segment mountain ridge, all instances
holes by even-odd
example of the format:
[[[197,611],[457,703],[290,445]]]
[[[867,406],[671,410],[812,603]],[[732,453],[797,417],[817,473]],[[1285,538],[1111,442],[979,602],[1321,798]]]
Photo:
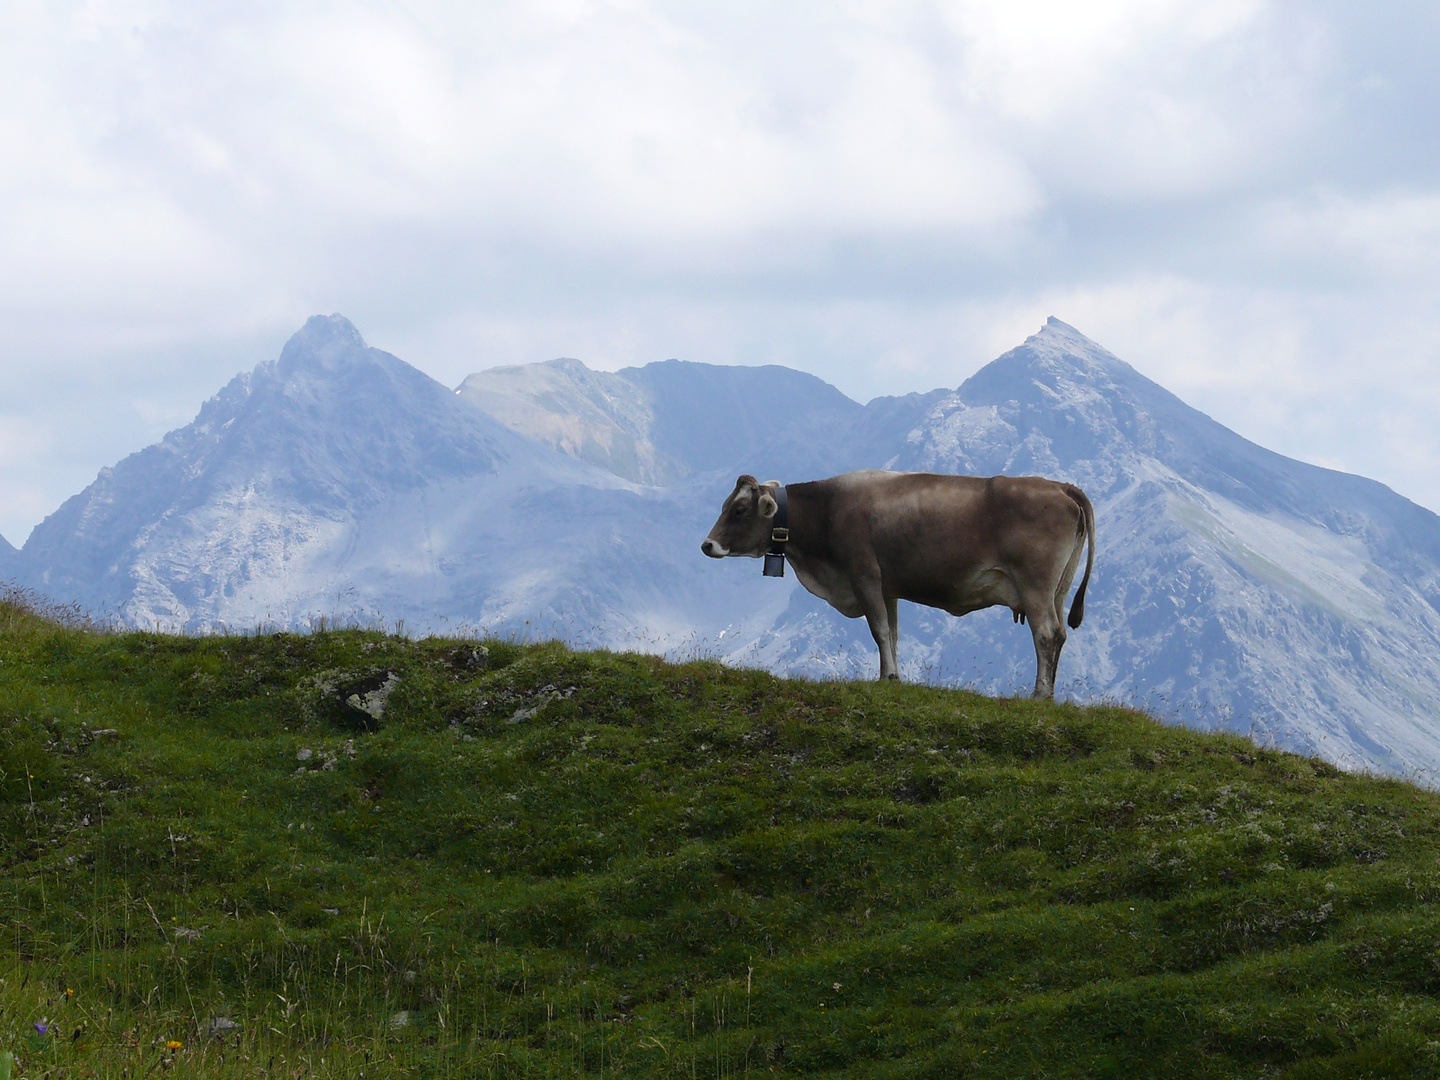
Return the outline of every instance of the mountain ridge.
[[[735,467],[734,446],[743,444],[760,463],[755,468],[812,467],[821,464],[811,450],[832,429],[852,425],[865,408],[814,376],[775,365],[753,367],[712,365],[671,359],[613,372],[594,372],[575,359],[561,358],[537,364],[499,367],[472,374],[462,382],[456,394],[522,434],[628,480],[663,487],[698,473]]]
[[[1227,430],[1057,318],[954,388],[856,403],[816,377],[778,367],[730,368],[673,360],[606,374],[570,358],[475,373],[452,391],[392,355],[370,348],[346,319],[316,316],[271,360],[229,382],[187,426],[103,473],[39,527],[14,559],[21,582],[137,624],[195,631],[258,623],[302,627],[321,614],[386,619],[425,629],[556,635],[579,645],[679,653],[687,649],[782,673],[827,678],[874,674],[874,646],[863,624],[845,619],[787,579],[762,579],[751,562],[703,560],[697,547],[739,472],[792,482],[862,467],[1040,474],[1081,484],[1097,505],[1099,550],[1084,626],[1072,634],[1061,662],[1061,684],[1072,697],[1124,699],[1191,726],[1260,732],[1282,745],[1350,766],[1427,776],[1440,765],[1440,518],[1375,482],[1288,460]],[[1019,691],[1034,677],[1029,635],[993,610],[956,620],[927,608],[901,606],[901,672],[1003,694]]]
[[[343,535],[345,525],[394,493],[446,482],[499,478],[501,469],[523,463],[558,480],[594,482],[589,468],[516,436],[492,418],[457,401],[449,389],[388,353],[369,348],[351,323],[339,316],[315,316],[288,341],[279,358],[237,376],[201,407],[196,420],[109,468],[35,529],[21,554],[35,583],[48,591],[73,595],[131,621],[134,616],[197,629],[189,613],[206,598],[237,583],[218,563],[242,568],[254,559],[285,564],[312,544]],[[113,540],[124,535],[127,548],[195,547],[190,567],[164,566],[167,559],[116,561]],[[132,613],[126,607],[135,595],[143,599]]]
[[[1250,509],[1317,515],[1317,524],[1322,519],[1313,506],[1296,501],[1298,480],[1324,484],[1331,492],[1348,495],[1347,503],[1370,509],[1382,503],[1389,512],[1404,512],[1410,521],[1424,527],[1432,544],[1428,552],[1440,560],[1440,517],[1375,480],[1290,459],[1241,436],[1185,402],[1053,316],[1043,331],[984,367],[959,386],[953,396],[971,407],[996,406],[1007,392],[1012,402],[1017,388],[1014,367],[1030,353],[1057,376],[1072,374],[1074,369],[1055,362],[1061,355],[1088,360],[1090,381],[1102,373],[1119,390],[1143,402],[1146,412],[1164,414],[1147,434],[1153,445],[1151,452],[1189,482],[1218,485],[1215,489]],[[1242,468],[1253,477],[1257,472],[1276,474],[1265,491],[1235,483],[1235,469]],[[1180,435],[1213,449],[1209,456],[1185,455]],[[1080,456],[1057,456],[1055,463],[1063,467]],[[1339,517],[1322,521],[1328,527],[1344,526]],[[1091,474],[1090,481],[1105,483],[1105,476]],[[989,464],[971,459],[980,472]],[[1062,353],[1061,344],[1078,352]]]

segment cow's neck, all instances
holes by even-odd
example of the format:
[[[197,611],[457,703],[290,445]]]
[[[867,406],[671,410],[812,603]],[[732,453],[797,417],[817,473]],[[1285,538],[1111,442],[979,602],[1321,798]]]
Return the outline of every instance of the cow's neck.
[[[825,500],[817,482],[796,484],[784,485],[787,494],[789,539],[787,545],[787,553],[792,559],[823,559],[829,554],[822,525]]]
[[[833,605],[844,614],[852,617],[861,614],[840,567],[835,566],[829,536],[830,528],[828,520],[830,511],[829,487],[822,481],[788,486],[790,540],[787,545],[789,561],[800,584],[808,591]]]

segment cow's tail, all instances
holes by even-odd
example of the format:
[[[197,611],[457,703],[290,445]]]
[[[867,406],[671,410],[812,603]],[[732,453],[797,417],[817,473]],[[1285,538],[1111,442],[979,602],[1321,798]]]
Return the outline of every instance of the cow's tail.
[[[1084,492],[1079,488],[1070,484],[1064,484],[1064,490],[1077,504],[1081,512],[1081,518],[1077,532],[1077,542],[1087,542],[1087,557],[1085,571],[1070,608],[1067,624],[1071,628],[1078,628],[1083,621],[1085,597],[1094,562],[1095,540],[1095,520],[1093,506]]]

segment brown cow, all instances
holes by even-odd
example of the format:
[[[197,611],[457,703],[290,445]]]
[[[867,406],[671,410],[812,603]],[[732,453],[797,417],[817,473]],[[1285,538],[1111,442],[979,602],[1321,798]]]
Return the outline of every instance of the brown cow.
[[[1085,570],[1068,616],[1071,629],[1082,623],[1085,594],[1094,560],[1095,515],[1088,497],[1076,486],[1036,477],[977,477],[869,470],[848,473],[825,480],[784,486],[742,474],[701,549],[708,557],[763,556],[771,546],[779,495],[787,505],[789,537],[782,545],[804,587],[849,617],[865,616],[880,653],[880,679],[897,679],[897,601],[903,599],[961,615],[996,604],[1009,607],[1017,621],[1029,621],[1037,656],[1036,697],[1053,698],[1059,656],[1066,639],[1063,606],[1085,545],[1089,544]]]

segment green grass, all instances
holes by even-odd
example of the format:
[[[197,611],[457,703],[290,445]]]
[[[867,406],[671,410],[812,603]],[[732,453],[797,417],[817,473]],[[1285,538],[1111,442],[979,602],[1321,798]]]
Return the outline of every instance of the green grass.
[[[0,1052],[14,1052],[17,1076],[598,1076],[712,1077],[778,1073],[860,1077],[1429,1077],[1440,1074],[1440,798],[1404,783],[1343,774],[1320,762],[1160,725],[1131,710],[1002,700],[920,686],[794,682],[723,666],[493,641],[479,666],[470,641],[406,639],[360,630],[199,638],[97,631],[70,617],[42,618],[14,598],[0,608]],[[399,676],[378,725],[343,702],[345,692]]]

